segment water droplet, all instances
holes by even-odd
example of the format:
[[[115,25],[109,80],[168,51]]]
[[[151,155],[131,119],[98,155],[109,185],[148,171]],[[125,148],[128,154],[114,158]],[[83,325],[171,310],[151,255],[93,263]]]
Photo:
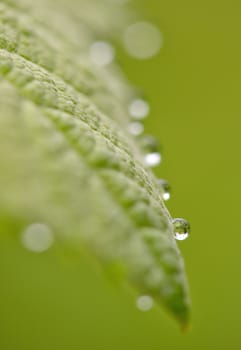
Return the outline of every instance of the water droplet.
[[[108,65],[113,62],[115,55],[115,51],[111,44],[107,43],[109,42],[99,41],[95,41],[90,47],[89,53],[90,59],[95,65],[100,66],[104,66]]]
[[[143,136],[140,141],[141,145],[142,148],[144,152],[149,153],[159,152],[160,146],[158,140],[154,137],[150,135],[145,135],[147,136]]]
[[[160,187],[162,192],[162,196],[163,200],[167,201],[168,200],[170,199],[170,194],[171,190],[170,185],[168,181],[163,179],[158,179],[158,183]]]
[[[158,165],[161,161],[161,155],[159,151],[159,144],[156,138],[150,135],[148,135],[143,137],[142,137],[140,141],[142,149],[146,154],[144,158],[144,159],[146,166],[150,167],[154,167]]]
[[[132,118],[140,120],[146,118],[149,113],[150,109],[150,108],[149,104],[145,101],[141,99],[136,99],[132,101],[129,106],[129,113]]]
[[[158,152],[152,152],[154,153],[150,153],[146,154],[145,158],[145,162],[146,166],[151,167],[155,167],[160,164],[161,160],[161,154]]]
[[[184,240],[189,237],[190,231],[190,225],[188,221],[182,218],[176,218],[171,222],[173,223],[175,239],[178,240]]]
[[[49,249],[53,243],[54,239],[53,234],[49,226],[43,223],[34,223],[27,227],[23,233],[22,234],[21,240],[24,247],[31,251],[38,253],[44,252],[45,251]]]
[[[137,136],[141,135],[144,131],[144,127],[142,123],[136,122],[132,122],[130,123],[129,123],[128,127],[129,133],[135,136]]]
[[[143,295],[143,296],[138,297],[136,301],[136,305],[139,310],[145,312],[150,310],[153,306],[153,301],[152,297],[151,297],[147,295]]]
[[[124,33],[123,40],[124,46],[128,54],[133,57],[139,59],[147,59],[152,57],[156,55],[159,51],[163,44],[163,39],[162,35],[160,31],[156,26],[151,23],[147,22],[139,22],[132,24],[126,29]]]

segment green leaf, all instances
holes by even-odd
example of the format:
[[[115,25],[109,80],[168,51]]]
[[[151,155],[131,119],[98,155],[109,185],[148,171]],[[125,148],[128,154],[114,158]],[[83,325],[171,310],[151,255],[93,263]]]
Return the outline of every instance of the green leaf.
[[[0,159],[1,164],[0,181],[0,233],[6,232],[18,238],[25,228],[35,222],[45,223],[53,230],[56,243],[90,251],[103,265],[107,270],[113,266],[121,266],[125,278],[142,293],[153,296],[157,302],[161,302],[185,326],[189,321],[189,300],[183,262],[174,239],[171,218],[162,201],[158,185],[152,173],[144,167],[142,160],[143,156],[136,140],[128,134],[127,104],[132,90],[116,68],[96,68],[88,61],[87,48],[100,31],[107,36],[106,26],[101,27],[100,14],[104,15],[108,24],[113,26],[113,33],[118,32],[119,24],[112,20],[111,11],[95,13],[96,19],[80,12],[76,20],[59,5],[58,10],[41,4],[37,14],[26,2],[1,1],[0,8]],[[62,28],[56,28],[60,14],[62,19]]]

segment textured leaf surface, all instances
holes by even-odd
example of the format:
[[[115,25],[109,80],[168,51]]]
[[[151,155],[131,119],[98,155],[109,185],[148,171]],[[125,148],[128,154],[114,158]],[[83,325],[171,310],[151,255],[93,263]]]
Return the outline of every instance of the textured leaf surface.
[[[107,37],[108,25],[113,27],[112,36],[117,33],[126,16],[123,12],[118,23],[112,20],[111,9],[107,12],[103,2],[92,3],[99,11],[93,14],[91,7],[74,15],[62,9],[60,1],[57,11],[53,2],[49,7],[43,2],[34,9],[25,1],[1,1],[0,6],[0,159],[1,163],[0,182],[0,231],[17,236],[32,222],[45,222],[53,229],[56,242],[87,248],[105,265],[117,264],[123,267],[125,277],[143,293],[151,295],[165,306],[185,325],[189,320],[189,302],[183,262],[173,237],[171,218],[162,201],[156,181],[151,172],[144,167],[138,144],[127,134],[127,104],[132,91],[115,67],[98,69],[89,63],[87,47],[99,33]],[[101,12],[106,20],[104,25],[99,19]],[[63,24],[60,29],[57,24],[60,18]],[[81,1],[78,9],[86,2]]]

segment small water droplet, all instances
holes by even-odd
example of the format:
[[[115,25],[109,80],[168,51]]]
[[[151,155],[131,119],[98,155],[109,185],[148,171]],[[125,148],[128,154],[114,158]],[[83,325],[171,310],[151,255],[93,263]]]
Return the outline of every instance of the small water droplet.
[[[107,42],[103,41],[96,41],[90,46],[89,53],[90,59],[95,65],[100,66],[104,66],[108,65],[113,62],[115,55],[115,51],[111,44]]]
[[[158,179],[158,183],[160,187],[162,192],[162,196],[163,200],[167,201],[168,200],[170,199],[170,194],[171,190],[170,185],[168,181],[164,179]]]
[[[145,101],[141,99],[136,99],[132,101],[129,106],[129,112],[130,116],[134,119],[140,120],[146,118],[149,113],[150,109],[150,108],[149,104]]]
[[[137,136],[141,135],[144,131],[144,127],[142,123],[138,122],[133,122],[129,123],[128,127],[129,133],[133,135],[133,136]]]
[[[44,252],[45,251],[49,249],[53,243],[54,239],[53,234],[49,226],[43,223],[35,223],[30,225],[29,225],[22,234],[21,240],[24,247],[31,251],[38,253]]]
[[[154,137],[150,135],[145,135],[147,136],[143,136],[140,141],[141,145],[142,148],[144,152],[149,153],[159,152],[160,146],[158,140]]]
[[[189,237],[190,231],[190,225],[188,221],[182,218],[174,218],[172,222],[174,229],[174,233],[176,241],[177,240],[184,240]]]
[[[151,309],[153,306],[153,301],[152,297],[151,297],[147,295],[143,295],[143,296],[138,297],[136,301],[136,305],[139,310],[145,312],[151,310]]]
[[[123,42],[125,49],[129,55],[137,59],[148,59],[154,56],[158,53],[160,49],[163,45],[163,38],[162,34],[159,29],[151,23],[147,22],[139,22],[129,25],[124,33]]]
[[[161,154],[158,152],[152,152],[154,153],[150,153],[146,154],[145,158],[144,158],[146,166],[151,167],[155,167],[159,165],[161,161]]]

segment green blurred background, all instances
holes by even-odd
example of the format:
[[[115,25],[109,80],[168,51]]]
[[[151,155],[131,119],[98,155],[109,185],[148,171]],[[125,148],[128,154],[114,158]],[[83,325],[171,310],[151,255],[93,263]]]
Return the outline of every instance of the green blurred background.
[[[123,54],[121,58],[122,64],[131,82],[144,89],[151,103],[152,113],[146,124],[146,130],[160,139],[164,149],[164,162],[154,173],[169,180],[173,188],[172,199],[167,205],[173,217],[186,217],[192,224],[191,238],[179,245],[185,259],[192,297],[192,330],[184,336],[179,330],[174,320],[156,306],[150,312],[142,313],[136,309],[133,295],[109,282],[99,269],[85,258],[60,259],[58,254],[45,253],[39,256],[23,250],[15,240],[10,243],[5,239],[0,242],[0,349],[6,350],[91,349],[103,350],[136,349],[140,350],[153,349],[225,349],[229,346],[233,349],[241,349],[241,261],[240,256],[241,236],[239,226],[241,191],[239,181],[241,174],[240,149],[241,107],[240,99],[241,83],[241,3],[237,1],[209,1],[135,0],[133,5],[161,29],[164,37],[164,45],[159,55],[150,60],[138,61]]]

